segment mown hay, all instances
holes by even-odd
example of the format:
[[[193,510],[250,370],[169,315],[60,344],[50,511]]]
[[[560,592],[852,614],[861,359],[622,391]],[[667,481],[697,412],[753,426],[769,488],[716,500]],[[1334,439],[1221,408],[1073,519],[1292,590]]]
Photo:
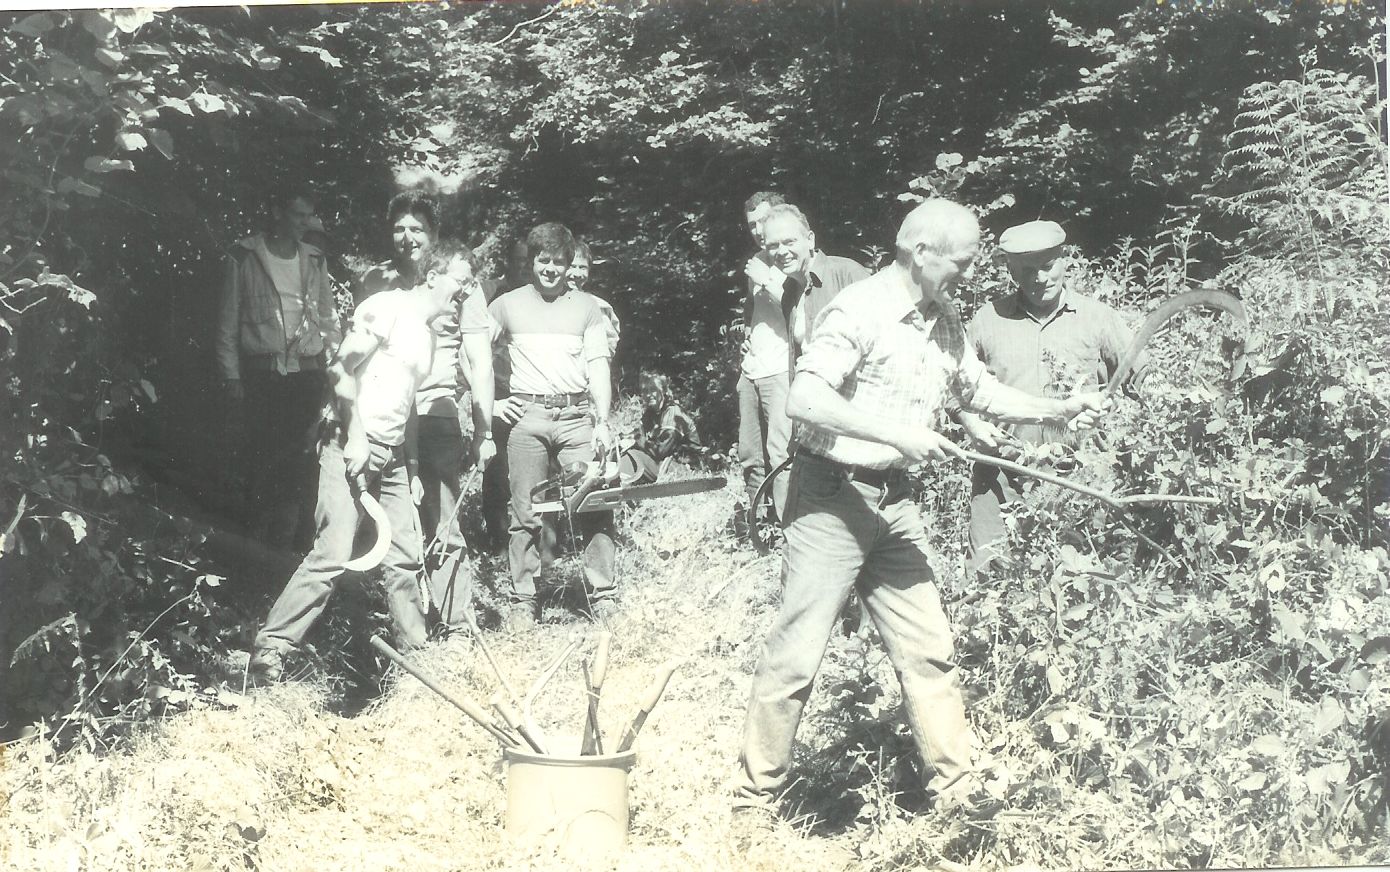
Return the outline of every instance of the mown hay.
[[[777,598],[780,564],[737,545],[725,531],[736,491],[732,489],[642,505],[627,514],[620,563],[621,609],[602,623],[615,637],[600,713],[605,735],[613,742],[660,663],[679,658],[681,667],[643,733],[631,780],[631,846],[615,865],[621,870],[1058,868],[1386,861],[1390,855],[1352,822],[1356,786],[1308,783],[1343,754],[1363,724],[1349,721],[1390,707],[1390,662],[1380,660],[1357,679],[1365,698],[1338,717],[1255,656],[1240,656],[1212,671],[1195,659],[1217,644],[1194,629],[1205,608],[1197,598],[1176,601],[1136,580],[1128,592],[1137,605],[1085,624],[1096,642],[1065,650],[1067,674],[1043,668],[1062,661],[1057,638],[1043,644],[1002,641],[1030,628],[1037,595],[1018,578],[955,612],[973,718],[1014,786],[1008,809],[988,822],[909,810],[921,804],[918,777],[891,667],[875,639],[834,638],[799,736],[796,783],[787,796],[794,818],[746,856],[730,842],[728,799],[753,667]],[[5,806],[0,853],[5,868],[41,870],[318,870],[574,869],[547,847],[515,849],[503,835],[504,776],[496,746],[483,732],[411,677],[392,673],[385,696],[354,718],[326,711],[327,686],[313,681],[280,686],[155,723],[127,748],[101,757],[79,750],[55,761],[42,740],[9,747],[0,774]],[[577,633],[590,644],[597,627],[552,608],[547,622],[521,637],[490,630],[485,639],[518,692]],[[1339,568],[1340,590],[1313,619],[1367,632],[1390,621],[1390,601],[1369,557],[1350,552]],[[484,703],[498,685],[471,639],[455,637],[417,654],[414,661],[456,692]],[[578,656],[564,666],[536,707],[541,723],[554,735],[578,733],[582,713]],[[1065,635],[1082,638],[1074,620]]]

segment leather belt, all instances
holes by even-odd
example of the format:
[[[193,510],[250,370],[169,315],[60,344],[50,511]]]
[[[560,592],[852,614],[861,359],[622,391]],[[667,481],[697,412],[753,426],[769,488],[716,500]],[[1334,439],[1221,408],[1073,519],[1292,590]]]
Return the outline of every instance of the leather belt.
[[[587,402],[588,396],[587,392],[540,394],[535,394],[519,392],[513,392],[511,396],[549,408],[560,408],[579,405]]]
[[[900,468],[874,468],[842,463],[802,449],[797,455],[809,458],[838,470],[850,480],[859,482],[882,489],[905,480],[905,470]]]

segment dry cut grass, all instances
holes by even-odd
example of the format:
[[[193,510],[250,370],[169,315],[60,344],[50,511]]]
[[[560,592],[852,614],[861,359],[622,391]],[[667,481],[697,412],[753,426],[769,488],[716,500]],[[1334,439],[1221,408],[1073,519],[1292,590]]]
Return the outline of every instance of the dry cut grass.
[[[779,562],[739,548],[725,531],[736,488],[712,494],[646,503],[625,518],[631,542],[620,555],[621,610],[606,622],[615,639],[601,713],[606,735],[615,738],[659,664],[675,657],[681,666],[637,744],[640,756],[630,779],[632,820],[629,850],[592,867],[627,870],[872,869],[1014,869],[1189,865],[1165,851],[1155,809],[1100,787],[1079,759],[1049,740],[1048,706],[1020,714],[1013,684],[1023,679],[1021,652],[1001,651],[983,659],[963,630],[973,715],[1000,760],[1026,783],[1010,809],[989,822],[911,812],[917,775],[891,669],[876,642],[845,636],[834,639],[800,734],[796,782],[787,799],[796,817],[745,857],[729,841],[729,785],[736,763],[750,678],[779,590]],[[503,833],[505,782],[497,748],[485,734],[413,679],[400,675],[385,696],[350,719],[327,712],[323,682],[292,683],[245,696],[228,691],[222,707],[185,712],[152,726],[126,748],[102,757],[78,751],[56,759],[45,741],[7,748],[0,774],[5,804],[0,832],[0,867],[29,870],[352,870],[571,869],[548,845],[515,847]],[[1216,837],[1224,844],[1210,859],[1222,863],[1387,861],[1384,846],[1314,843],[1271,857],[1265,823],[1217,809]],[[1190,693],[1193,720],[1273,733],[1307,713],[1301,705],[1283,714],[1260,688],[1231,684],[1228,689],[1168,687],[1166,693]],[[493,630],[485,637],[513,684],[521,688],[575,633],[591,639],[597,626],[553,613],[536,631],[514,638]],[[421,651],[416,660],[453,690],[485,701],[497,685],[472,641],[456,637]],[[578,658],[572,658],[540,701],[541,721],[551,733],[578,733],[581,715]],[[961,613],[979,637],[996,617],[998,601],[990,598]],[[1115,731],[1100,712],[1087,721],[1063,721],[1063,731]],[[1171,799],[1189,805],[1175,821],[1206,815],[1199,796]],[[1373,691],[1383,695],[1389,683],[1380,672]]]

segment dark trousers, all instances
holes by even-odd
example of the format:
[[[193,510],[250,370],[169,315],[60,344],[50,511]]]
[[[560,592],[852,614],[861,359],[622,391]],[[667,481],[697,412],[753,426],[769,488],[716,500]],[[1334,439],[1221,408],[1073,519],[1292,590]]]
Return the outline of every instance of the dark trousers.
[[[245,520],[252,535],[271,548],[304,550],[312,540],[314,498],[317,487],[316,429],[325,396],[326,378],[323,370],[306,370],[286,374],[256,369],[245,371],[242,377],[244,395],[242,421],[245,441],[242,454],[245,485]]]
[[[511,427],[497,418],[493,423],[493,435],[496,454],[493,459],[485,468],[482,475],[481,503],[489,551],[496,552],[505,547],[509,540],[509,516],[510,494],[509,469],[507,459],[508,443]]]

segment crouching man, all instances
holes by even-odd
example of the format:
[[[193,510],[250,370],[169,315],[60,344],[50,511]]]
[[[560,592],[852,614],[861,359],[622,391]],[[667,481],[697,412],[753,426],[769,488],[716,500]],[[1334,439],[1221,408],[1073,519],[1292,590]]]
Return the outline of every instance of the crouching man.
[[[257,636],[250,665],[252,677],[264,683],[282,676],[284,655],[298,647],[325,608],[336,581],[344,573],[361,515],[355,495],[367,491],[378,499],[390,523],[391,543],[382,563],[389,607],[401,648],[422,646],[426,638],[426,614],[416,579],[421,567],[423,540],[412,495],[413,461],[406,460],[405,445],[418,389],[431,370],[436,333],[446,315],[457,308],[462,289],[457,281],[437,274],[430,276],[423,290],[388,289],[363,300],[354,313],[353,324],[329,370],[338,419],[321,451],[315,520],[316,535],[312,549],[289,580]]]
[[[908,466],[945,457],[952,447],[934,430],[946,396],[956,396],[965,408],[1009,422],[1058,422],[1074,427],[1091,427],[1105,403],[1096,392],[1063,399],[1036,398],[998,383],[967,345],[951,292],[967,273],[978,249],[979,229],[975,216],[959,204],[937,199],[922,203],[904,220],[897,237],[897,263],[841,292],[825,307],[798,365],[787,403],[798,447],[791,474],[786,510],[782,605],[765,641],[753,681],[735,802],[735,835],[746,846],[758,840],[777,814],[776,801],[789,780],[793,739],[830,636],[851,589],[856,590],[876,626],[901,683],[905,710],[918,751],[927,768],[927,789],[939,804],[967,804],[978,786],[973,733],[968,723],[954,659],[951,629],[941,605],[928,560],[929,541],[906,475]]]

